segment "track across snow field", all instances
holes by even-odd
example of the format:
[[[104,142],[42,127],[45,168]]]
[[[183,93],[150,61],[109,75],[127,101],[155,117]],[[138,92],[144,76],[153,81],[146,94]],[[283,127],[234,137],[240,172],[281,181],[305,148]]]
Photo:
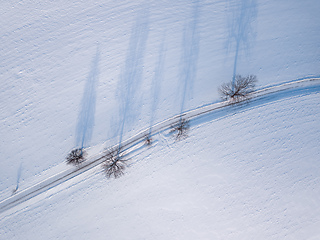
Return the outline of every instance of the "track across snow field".
[[[89,156],[85,162],[78,166],[64,170],[30,187],[20,191],[10,197],[5,199],[0,202],[0,213],[5,211],[42,193],[60,184],[101,164],[104,160],[103,157],[104,151],[96,155]],[[250,94],[248,98],[249,100],[258,99],[267,95],[295,89],[313,89],[316,91],[320,91],[320,78],[305,78],[307,79],[298,80],[269,87],[262,88]],[[152,126],[153,132],[155,134],[168,129],[179,121],[181,117],[190,120],[195,119],[198,117],[214,111],[231,105],[230,101],[224,101],[203,106],[196,109],[190,110],[178,115],[176,115]],[[125,155],[126,155],[133,151],[139,144],[142,145],[149,132],[149,128],[141,131],[134,136],[122,142]]]

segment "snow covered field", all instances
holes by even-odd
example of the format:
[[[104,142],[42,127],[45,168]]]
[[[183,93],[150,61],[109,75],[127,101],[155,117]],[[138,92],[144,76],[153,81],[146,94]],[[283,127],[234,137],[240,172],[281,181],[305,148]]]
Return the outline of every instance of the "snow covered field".
[[[1,214],[0,227],[0,235],[4,239],[188,239],[319,239],[320,216],[319,147],[320,87],[283,94],[278,94],[257,100],[247,105],[230,107],[191,122],[191,128],[188,139],[176,142],[165,132],[156,136],[156,145],[150,148],[145,147],[131,154],[131,163],[124,176],[118,179],[107,180],[99,167],[91,170]]]
[[[259,87],[320,75],[320,2],[315,0],[299,1],[218,0],[194,1],[44,1],[36,3],[32,1],[6,1],[1,3],[0,42],[0,122],[0,201],[9,196],[18,184],[20,191],[67,167],[63,160],[73,147],[90,147],[104,143],[111,146],[134,135],[139,131],[165,119],[193,108],[219,101],[217,89],[223,82],[230,81],[235,74],[256,74],[259,80]],[[319,174],[320,104],[319,87],[315,86],[271,95],[255,100],[249,104],[227,108],[194,120],[188,138],[177,143],[166,132],[156,135],[156,145],[133,152],[130,166],[123,177],[115,180],[106,180],[98,166],[18,206],[0,214],[0,239],[250,239],[320,239]]]

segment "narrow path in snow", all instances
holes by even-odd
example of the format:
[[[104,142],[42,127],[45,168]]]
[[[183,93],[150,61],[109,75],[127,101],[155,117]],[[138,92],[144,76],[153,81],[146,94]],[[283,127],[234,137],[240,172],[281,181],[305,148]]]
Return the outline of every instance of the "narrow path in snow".
[[[80,174],[101,164],[104,160],[105,151],[93,156],[92,156],[79,166],[76,166],[72,168],[66,168],[66,170],[60,172],[30,187],[18,192],[10,197],[5,199],[0,202],[0,213],[5,211],[42,193]],[[197,108],[172,117],[152,126],[153,132],[155,134],[168,129],[179,121],[182,116],[185,119],[194,119],[199,116],[203,116],[205,114],[231,105],[231,101],[220,102],[211,104]],[[320,86],[320,78],[308,78],[269,87],[265,87],[254,92],[247,96],[249,100],[262,97],[269,94],[277,93],[282,91],[289,90]],[[150,129],[148,127],[132,137],[122,142],[122,145],[126,155],[130,153],[131,149],[136,145],[143,142],[148,134]]]

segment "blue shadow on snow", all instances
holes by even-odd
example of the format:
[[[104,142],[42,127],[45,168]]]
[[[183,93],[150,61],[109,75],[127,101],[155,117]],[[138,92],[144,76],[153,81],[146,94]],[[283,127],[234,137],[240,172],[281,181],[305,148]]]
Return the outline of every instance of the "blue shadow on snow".
[[[86,81],[85,87],[81,103],[81,109],[78,116],[78,120],[76,130],[76,145],[82,149],[88,145],[91,139],[93,130],[95,117],[96,99],[96,86],[98,81],[99,69],[98,67],[99,63],[100,55],[99,46],[97,46],[96,54],[92,62],[91,70]]]

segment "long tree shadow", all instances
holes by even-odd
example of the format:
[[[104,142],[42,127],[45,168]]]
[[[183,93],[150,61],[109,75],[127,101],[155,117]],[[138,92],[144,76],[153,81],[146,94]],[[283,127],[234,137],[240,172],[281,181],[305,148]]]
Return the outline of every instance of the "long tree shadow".
[[[149,30],[149,13],[144,10],[140,10],[137,14],[135,25],[132,28],[128,51],[127,52],[125,67],[120,79],[119,85],[118,89],[120,94],[118,96],[120,105],[119,107],[120,111],[119,140],[119,149],[121,148],[121,144],[125,127],[126,124],[128,127],[133,125],[139,114],[139,108],[138,103],[139,102],[135,101],[139,94],[138,94],[141,86],[143,69],[143,63],[146,46]]]
[[[257,0],[228,0],[229,13],[228,26],[229,31],[229,35],[227,45],[227,49],[235,48],[235,53],[233,71],[233,83],[237,74],[237,69],[238,59],[240,54],[240,50],[243,49],[247,52],[250,47],[251,43],[254,39],[255,35],[255,32],[252,24],[255,20],[257,16]]]
[[[200,13],[199,6],[199,0],[198,0],[193,3],[192,16],[189,21],[186,25],[183,32],[183,34],[181,64],[180,80],[179,87],[181,87],[182,91],[180,109],[181,114],[184,110],[186,101],[186,98],[192,98],[192,93],[194,82],[196,76],[197,70],[197,63],[199,52],[199,45],[200,39],[198,26],[199,24],[199,17]]]
[[[18,191],[21,177],[22,173],[22,162],[21,162],[18,169],[17,174],[16,187],[12,192],[12,194],[14,194]]]
[[[119,101],[119,118],[116,125],[119,127],[116,129],[119,140],[117,149],[110,149],[105,157],[104,170],[108,178],[112,176],[117,177],[121,175],[125,165],[120,164],[126,161],[122,157],[122,143],[124,132],[134,124],[139,115],[140,107],[138,99],[139,93],[142,81],[144,56],[149,32],[149,14],[148,7],[139,10],[136,14],[136,20],[134,25],[132,28],[124,69],[121,74],[118,89],[117,97]]]
[[[149,133],[146,137],[146,144],[149,145],[152,143],[151,134],[152,136],[152,126],[153,126],[156,113],[156,111],[159,101],[159,95],[161,91],[161,82],[163,81],[164,71],[164,62],[166,53],[165,46],[165,35],[164,35],[159,49],[158,56],[158,60],[155,68],[154,75],[153,80],[152,78],[151,93],[152,102],[151,107],[150,126]]]
[[[191,100],[192,96],[194,83],[196,77],[197,69],[197,64],[199,52],[199,41],[200,43],[199,27],[200,7],[199,0],[195,0],[193,4],[192,9],[192,15],[189,22],[188,21],[183,30],[182,48],[181,63],[181,67],[179,81],[179,88],[181,88],[181,95],[180,112],[181,116],[178,123],[172,126],[172,132],[175,136],[176,140],[179,140],[181,136],[186,136],[186,133],[189,128],[188,120],[183,119],[182,115],[185,108],[187,99]]]
[[[94,125],[95,114],[96,102],[96,88],[98,81],[99,71],[99,67],[98,69],[99,63],[100,53],[99,46],[97,46],[96,54],[92,62],[91,70],[87,78],[85,86],[81,103],[81,109],[78,116],[78,120],[76,130],[76,145],[80,147],[81,150],[88,145],[91,139]]]

